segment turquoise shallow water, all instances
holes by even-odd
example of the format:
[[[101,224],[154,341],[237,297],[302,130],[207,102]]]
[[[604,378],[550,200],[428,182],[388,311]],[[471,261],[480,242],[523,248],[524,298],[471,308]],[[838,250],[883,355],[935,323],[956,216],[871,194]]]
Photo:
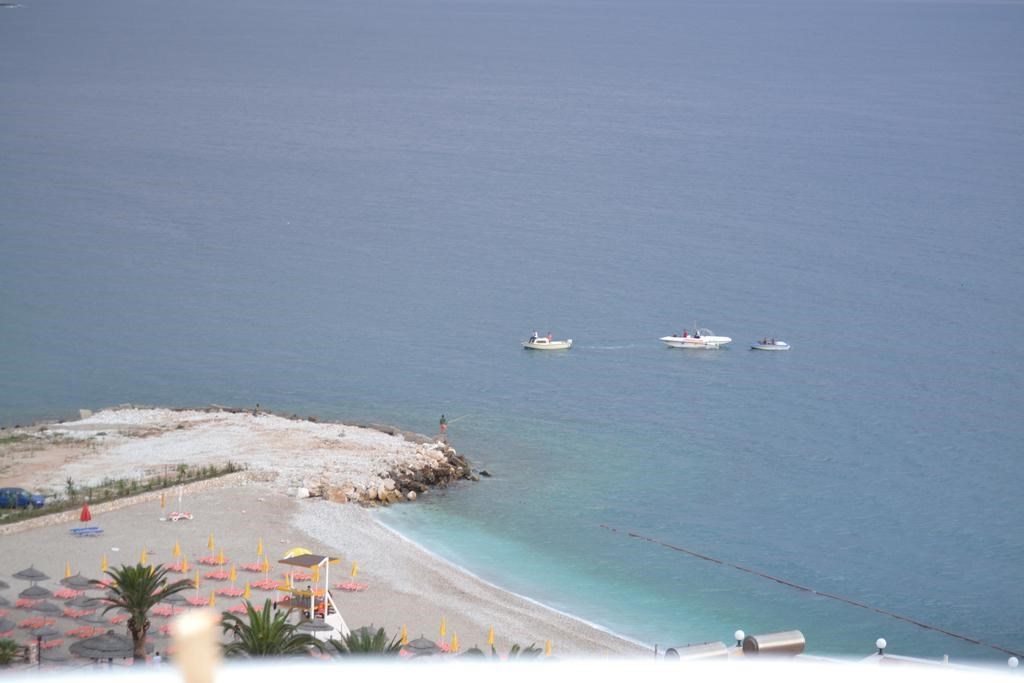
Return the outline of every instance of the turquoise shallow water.
[[[865,655],[880,634],[899,652],[997,659],[1004,655],[606,531],[601,524],[628,529],[1019,650],[1024,648],[1018,453],[1024,376],[1014,345],[1022,335],[1024,151],[1021,5],[983,2],[576,2],[178,3],[58,0],[6,10],[0,17],[0,421],[7,424],[116,403],[252,405],[433,431],[442,412],[456,418],[451,439],[495,477],[384,512],[385,521],[485,578],[633,637],[663,645],[726,638],[735,630],[802,628],[813,651]],[[697,322],[737,341],[719,353],[665,350],[656,338]],[[566,354],[526,353],[517,343],[535,327],[577,340]],[[750,353],[747,343],[768,333],[793,343],[789,354]]]

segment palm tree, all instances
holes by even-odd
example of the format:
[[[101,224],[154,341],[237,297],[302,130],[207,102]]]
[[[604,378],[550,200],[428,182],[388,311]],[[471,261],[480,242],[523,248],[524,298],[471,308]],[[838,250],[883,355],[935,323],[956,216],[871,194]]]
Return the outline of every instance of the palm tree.
[[[394,637],[389,640],[383,627],[373,632],[372,627],[363,627],[351,632],[340,640],[333,639],[329,641],[340,655],[363,655],[367,654],[390,655],[397,655],[401,649],[402,645],[398,636]]]
[[[233,641],[224,646],[225,655],[250,657],[295,655],[308,653],[311,648],[323,652],[323,644],[310,634],[297,632],[297,625],[287,622],[289,610],[273,611],[269,598],[258,612],[249,601],[245,602],[247,622],[241,617],[227,612],[223,613],[222,624],[223,632],[233,634]]]
[[[6,667],[13,663],[21,654],[23,648],[17,644],[17,642],[11,639],[0,639],[0,667]]]
[[[129,634],[133,641],[133,655],[134,665],[145,665],[145,640],[150,624],[147,612],[155,605],[170,596],[190,589],[192,585],[188,580],[181,580],[169,583],[167,576],[168,570],[161,565],[153,566],[145,566],[141,564],[133,566],[125,565],[105,571],[111,581],[109,588],[113,595],[106,597],[107,606],[103,613],[116,608],[124,609],[129,615],[127,626]],[[103,583],[97,580],[91,582],[98,587],[103,587]]]

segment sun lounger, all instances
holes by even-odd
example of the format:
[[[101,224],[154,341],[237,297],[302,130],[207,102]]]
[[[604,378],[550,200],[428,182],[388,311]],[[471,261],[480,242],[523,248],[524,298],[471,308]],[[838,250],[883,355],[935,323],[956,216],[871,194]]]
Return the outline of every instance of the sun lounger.
[[[71,533],[77,537],[92,537],[100,535],[103,533],[103,529],[95,526],[93,527],[87,527],[71,528]]]

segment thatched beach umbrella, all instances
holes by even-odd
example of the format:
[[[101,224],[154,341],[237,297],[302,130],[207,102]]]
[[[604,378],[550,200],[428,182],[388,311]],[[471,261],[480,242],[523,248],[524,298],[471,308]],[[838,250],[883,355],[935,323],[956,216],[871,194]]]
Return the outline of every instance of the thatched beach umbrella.
[[[65,578],[60,581],[61,585],[74,590],[87,590],[95,587],[91,580],[78,573],[76,574]]]
[[[0,607],[6,607],[10,606],[10,601],[6,598],[4,596],[0,596]]]
[[[95,609],[101,606],[103,602],[100,598],[90,597],[84,595],[80,595],[65,602],[65,606],[81,609]]]
[[[119,659],[132,658],[134,649],[131,638],[116,633],[109,629],[106,633],[81,640],[72,644],[69,648],[70,653],[80,657],[97,660]],[[147,650],[151,650],[152,646],[147,643]]]
[[[109,623],[108,618],[103,614],[99,612],[93,612],[78,618],[84,622],[94,624],[103,624],[105,625]]]
[[[54,596],[50,589],[34,584],[19,593],[19,597],[33,600],[45,598]]]
[[[47,601],[42,601],[30,608],[32,611],[50,615],[63,615],[63,609],[52,603]]]
[[[421,637],[411,641],[406,645],[401,650],[413,656],[425,656],[434,654],[443,650],[433,641],[421,636]]]
[[[0,581],[0,590],[9,588],[10,586],[5,581],[1,580]]]
[[[15,578],[35,582],[49,580],[48,576],[38,570],[37,571],[33,565],[28,568],[20,571],[12,575]]]
[[[329,632],[334,630],[333,626],[327,623],[322,619],[318,619],[314,620],[301,622],[295,627],[298,632],[309,634],[323,632]]]
[[[182,593],[176,593],[164,598],[161,602],[173,605],[179,605],[187,603],[187,599]]]
[[[51,640],[59,637],[62,635],[60,631],[50,626],[39,628],[31,631],[32,637],[45,641]]]

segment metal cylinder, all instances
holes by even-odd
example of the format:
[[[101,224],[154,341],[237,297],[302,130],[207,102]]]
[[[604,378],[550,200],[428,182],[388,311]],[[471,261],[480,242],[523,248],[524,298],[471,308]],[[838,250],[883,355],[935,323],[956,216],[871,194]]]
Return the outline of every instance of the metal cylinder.
[[[716,641],[682,646],[666,649],[664,659],[687,660],[702,659],[728,656],[728,648],[724,642]]]
[[[772,655],[784,655],[791,656],[800,654],[804,651],[806,644],[805,638],[801,631],[796,630],[756,635],[749,635],[744,638],[742,645],[743,654]]]

